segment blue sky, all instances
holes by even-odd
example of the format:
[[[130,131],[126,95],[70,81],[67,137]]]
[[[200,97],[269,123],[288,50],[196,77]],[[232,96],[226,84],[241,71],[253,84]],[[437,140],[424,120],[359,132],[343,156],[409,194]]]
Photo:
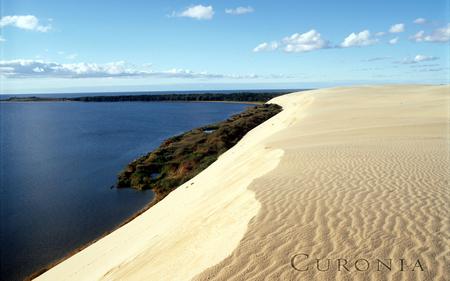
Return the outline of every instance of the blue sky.
[[[182,1],[100,0],[92,1],[2,0],[0,28],[1,57],[0,62],[1,87],[3,94],[76,92],[267,89],[319,88],[346,85],[377,84],[449,84],[449,49],[450,45],[449,0],[419,1],[415,0],[367,1],[354,0],[336,1],[325,0],[305,1],[217,1],[195,2]]]

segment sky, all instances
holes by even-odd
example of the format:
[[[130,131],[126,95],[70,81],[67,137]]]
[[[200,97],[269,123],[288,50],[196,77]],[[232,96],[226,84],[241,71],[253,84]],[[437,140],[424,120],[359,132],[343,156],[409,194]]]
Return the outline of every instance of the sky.
[[[287,89],[305,89],[352,85],[381,84],[449,84],[449,53],[450,43],[449,0],[381,0],[375,1],[345,0],[283,1],[261,0],[202,1],[100,0],[91,1],[29,0],[2,0],[0,10],[0,86],[1,94],[104,92],[149,91]]]

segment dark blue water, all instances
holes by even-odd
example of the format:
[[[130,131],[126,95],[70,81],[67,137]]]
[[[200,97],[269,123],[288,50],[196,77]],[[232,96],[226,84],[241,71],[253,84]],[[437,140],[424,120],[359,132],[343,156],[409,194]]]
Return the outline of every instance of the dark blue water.
[[[152,201],[155,195],[150,191],[143,192],[131,189],[109,189],[116,181],[116,176],[128,163],[161,145],[162,141],[174,135],[208,124],[223,121],[233,114],[243,111],[249,104],[217,103],[163,103],[126,102],[122,103],[0,103],[1,139],[1,280],[19,280],[105,233],[112,230]]]

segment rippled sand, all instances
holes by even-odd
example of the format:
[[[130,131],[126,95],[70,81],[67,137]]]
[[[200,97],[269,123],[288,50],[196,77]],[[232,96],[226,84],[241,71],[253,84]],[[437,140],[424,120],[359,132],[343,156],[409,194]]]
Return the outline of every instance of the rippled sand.
[[[450,217],[449,104],[450,94],[448,86],[382,85],[331,88],[290,94],[271,100],[284,107],[284,111],[253,130],[209,168],[132,222],[41,276],[39,280],[361,280],[450,280]]]

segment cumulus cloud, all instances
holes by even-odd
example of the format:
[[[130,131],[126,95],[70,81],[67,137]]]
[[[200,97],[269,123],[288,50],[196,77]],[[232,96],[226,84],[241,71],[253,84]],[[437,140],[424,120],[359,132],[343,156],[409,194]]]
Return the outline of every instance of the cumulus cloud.
[[[212,19],[213,14],[216,14],[213,10],[212,6],[210,6],[206,7],[201,5],[196,5],[198,6],[193,6],[181,12],[177,13],[173,12],[171,17],[185,17],[196,18],[197,20],[206,19]]]
[[[239,15],[253,12],[254,10],[253,8],[249,6],[248,8],[240,7],[236,8],[235,10],[231,9],[227,9],[224,11],[228,14],[235,15]]]
[[[414,62],[427,61],[439,59],[437,57],[431,56],[418,55],[414,58]]]
[[[388,41],[389,44],[393,45],[397,43],[399,39],[399,37],[397,37]]]
[[[127,63],[122,61],[103,64],[89,63],[84,62],[71,64],[62,64],[40,60],[28,60],[18,59],[20,60],[0,61],[0,76],[6,78],[65,78],[69,79],[92,78],[112,78],[135,77],[175,78],[224,78],[224,75],[205,72],[198,73],[188,70],[178,69],[174,69],[166,71],[138,71],[127,67]]]
[[[324,49],[329,48],[329,42],[321,38],[321,34],[314,30],[308,32],[303,34],[296,33],[290,37],[286,37],[282,39],[282,43],[288,45],[282,51],[289,52],[305,52],[313,50]]]
[[[280,43],[276,41],[272,41],[271,43],[265,43],[261,44],[252,50],[254,52],[271,51],[276,50],[280,45]]]
[[[44,69],[42,68],[37,67],[32,70],[35,72],[44,72]]]
[[[437,57],[431,56],[417,55],[413,60],[406,58],[400,61],[396,61],[393,63],[410,64],[414,64],[418,62],[425,61],[437,60],[439,58]]]
[[[450,24],[447,24],[446,26],[433,30],[430,32],[425,33],[424,31],[420,31],[414,35],[408,37],[408,40],[410,40],[414,42],[426,42],[441,43],[450,41]]]
[[[41,25],[39,25],[39,23],[38,19],[34,16],[33,15],[21,16],[13,15],[15,16],[7,16],[3,17],[0,21],[0,27],[11,25],[19,28],[24,29],[42,32],[47,32],[51,30],[52,29],[51,25],[49,25],[45,27]]]
[[[396,24],[391,26],[388,32],[391,33],[398,33],[403,32],[407,29],[405,29],[405,25],[403,24]]]
[[[231,74],[233,75],[227,75],[226,78],[239,79],[252,79],[257,78],[259,77],[255,74],[253,73],[249,74],[251,73],[247,74],[241,75]]]
[[[372,35],[368,30],[364,30],[358,34],[353,33],[346,38],[342,44],[337,45],[335,46],[341,48],[350,47],[363,47],[381,43],[379,39],[372,40],[370,39]]]
[[[265,43],[261,44],[252,50],[254,52],[269,51],[276,50],[282,46],[286,46],[280,49],[285,52],[291,52],[296,53],[329,48],[329,42],[321,38],[321,34],[314,30],[310,30],[309,32],[302,34],[297,33],[292,35],[291,37],[286,37],[279,41],[273,41],[269,44],[270,43]]]
[[[382,36],[386,36],[393,33],[398,33],[406,31],[405,25],[401,23],[400,24],[396,24],[391,26],[389,30],[386,32],[379,32],[373,35],[378,37]]]

